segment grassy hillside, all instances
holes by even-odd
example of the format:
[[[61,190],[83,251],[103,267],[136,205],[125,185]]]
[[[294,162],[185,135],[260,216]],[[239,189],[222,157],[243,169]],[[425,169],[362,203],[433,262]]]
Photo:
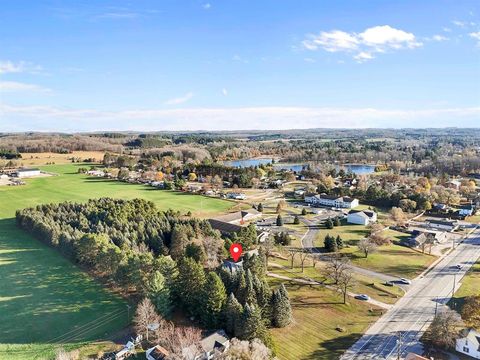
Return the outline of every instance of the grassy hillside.
[[[0,186],[0,359],[45,359],[52,358],[56,347],[61,346],[68,348],[75,347],[83,342],[95,339],[104,339],[127,324],[127,305],[124,300],[106,290],[55,251],[24,233],[15,226],[14,215],[16,210],[48,202],[79,201],[105,196],[128,199],[139,197],[151,200],[161,209],[172,208],[183,212],[190,211],[199,216],[206,216],[227,210],[232,206],[231,202],[168,191],[154,190],[142,185],[133,185],[78,175],[76,171],[80,164],[46,166],[42,169],[59,174],[55,176],[27,180],[27,185],[15,187]]]

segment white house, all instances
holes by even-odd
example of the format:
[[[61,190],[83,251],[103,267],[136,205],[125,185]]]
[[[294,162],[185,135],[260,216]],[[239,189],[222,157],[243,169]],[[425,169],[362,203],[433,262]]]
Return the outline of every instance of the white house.
[[[39,169],[29,168],[24,168],[16,171],[16,176],[19,178],[24,178],[36,176],[40,175],[41,173]]]
[[[330,207],[341,208],[347,208],[351,209],[357,207],[359,203],[358,199],[347,197],[341,197],[333,195],[319,194],[321,195],[307,196],[305,198],[305,202],[315,206],[318,205]]]
[[[366,210],[360,211],[352,210],[348,213],[347,217],[347,221],[348,223],[364,225],[368,225],[377,221],[377,216],[376,212],[370,210]]]
[[[480,359],[480,332],[478,332],[473,329],[469,329],[462,332],[462,337],[456,340],[456,350],[461,353],[469,356],[475,359]]]

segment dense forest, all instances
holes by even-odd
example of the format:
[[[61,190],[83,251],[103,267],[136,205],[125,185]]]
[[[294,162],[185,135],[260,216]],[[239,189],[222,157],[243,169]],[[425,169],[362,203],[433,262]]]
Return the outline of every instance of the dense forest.
[[[243,270],[232,271],[221,266],[231,239],[223,240],[217,231],[212,230],[208,222],[181,215],[172,211],[162,212],[156,209],[153,203],[141,199],[127,200],[118,200],[103,198],[89,201],[84,204],[73,203],[49,204],[16,211],[17,225],[50,246],[57,248],[63,255],[87,268],[93,275],[113,284],[127,296],[145,296],[150,298],[161,315],[168,319],[176,309],[195,318],[198,323],[207,328],[225,328],[232,336],[248,340],[259,338],[266,344],[272,346],[267,327],[284,327],[291,321],[291,307],[285,287],[271,290],[266,280],[266,257],[262,249],[256,254],[243,256]],[[256,231],[247,226],[235,239],[249,248],[256,239]]]

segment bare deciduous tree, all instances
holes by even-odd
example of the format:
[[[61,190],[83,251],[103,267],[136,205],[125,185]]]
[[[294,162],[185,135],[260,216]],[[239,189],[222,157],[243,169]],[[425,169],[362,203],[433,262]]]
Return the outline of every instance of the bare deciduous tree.
[[[148,342],[149,332],[149,326],[153,324],[159,324],[161,319],[157,313],[153,304],[148,298],[144,298],[137,307],[135,315],[133,320],[136,333],[146,337]]]
[[[372,241],[368,238],[367,238],[359,241],[358,245],[357,245],[359,250],[363,252],[365,256],[365,258],[368,258],[368,255],[372,253],[377,249],[377,245]]]
[[[343,273],[349,269],[350,265],[350,260],[345,256],[340,256],[332,256],[328,258],[326,266],[323,270],[323,273],[326,278],[332,280],[333,284],[338,284],[341,278]]]
[[[435,317],[425,335],[426,339],[431,343],[436,346],[442,347],[447,349],[454,347],[456,339],[458,335],[458,329],[461,324],[460,316],[454,311],[447,308],[446,310],[439,312]]]
[[[218,267],[220,263],[221,259],[221,250],[223,247],[223,240],[217,239],[213,237],[207,236],[202,241],[206,256],[205,263],[206,268],[212,270]]]
[[[343,303],[346,304],[346,301],[349,289],[354,286],[354,280],[352,271],[349,269],[345,269],[347,270],[343,271],[336,285],[337,289],[343,296]]]

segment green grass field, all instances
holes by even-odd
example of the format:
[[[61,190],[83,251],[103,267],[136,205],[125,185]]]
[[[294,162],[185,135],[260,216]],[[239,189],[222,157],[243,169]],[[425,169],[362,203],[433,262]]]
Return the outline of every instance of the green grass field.
[[[339,234],[347,246],[340,252],[349,255],[354,265],[366,268],[375,271],[400,277],[413,278],[426,269],[436,258],[427,254],[423,254],[409,248],[393,244],[379,247],[375,253],[371,254],[367,258],[357,249],[356,245],[358,241],[368,235],[368,230],[365,226],[348,224],[342,223],[342,226],[326,229],[321,231],[316,241],[316,246],[322,247],[325,235],[329,234],[335,237]],[[390,230],[387,230],[384,234],[393,240],[398,240],[405,234]]]
[[[172,208],[183,212],[190,211],[200,216],[206,216],[224,211],[233,206],[231,202],[163,190],[152,190],[145,186],[128,184],[78,175],[75,170],[81,165],[69,164],[42,167],[45,171],[54,172],[59,176],[47,177],[27,180],[27,185],[14,187],[0,186],[0,359],[49,359],[53,357],[55,348],[61,345],[68,349],[79,346],[86,341],[104,339],[127,324],[127,302],[106,290],[99,284],[55,251],[29,236],[15,226],[14,216],[15,210],[43,203],[69,201],[85,201],[90,198],[103,197],[112,197],[129,199],[139,197],[153,201],[161,209]]]
[[[370,311],[371,305],[352,299],[348,305],[341,304],[341,297],[330,290],[320,287],[313,287],[286,282],[286,287],[292,303],[294,321],[291,325],[281,329],[272,329],[272,335],[279,359],[284,360],[325,360],[336,359],[360,337],[369,325],[378,319],[379,310]],[[269,278],[270,286],[275,286],[282,282],[276,279]],[[337,328],[343,330],[341,333]]]

